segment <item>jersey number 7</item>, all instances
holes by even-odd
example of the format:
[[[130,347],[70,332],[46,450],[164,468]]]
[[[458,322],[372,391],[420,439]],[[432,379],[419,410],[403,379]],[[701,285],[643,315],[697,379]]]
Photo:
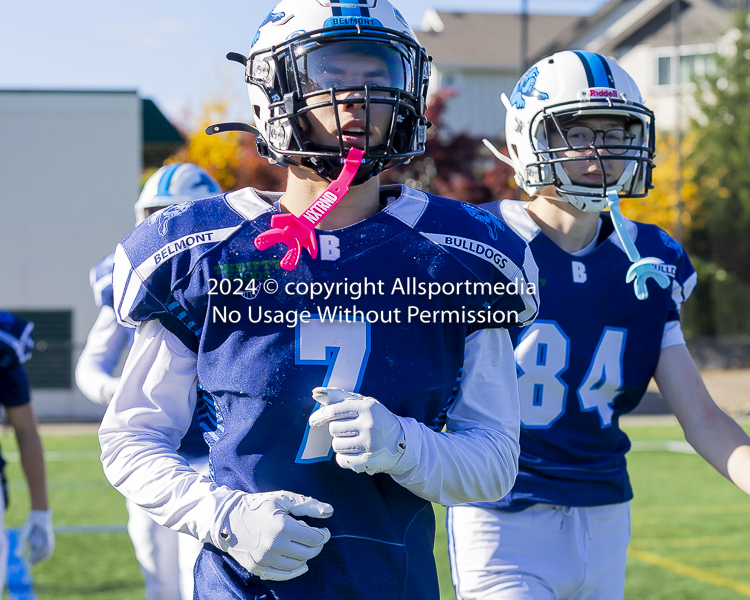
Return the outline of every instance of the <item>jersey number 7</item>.
[[[328,370],[321,386],[337,387],[347,391],[359,392],[370,352],[370,323],[365,321],[328,321],[312,318],[308,321],[298,323],[296,330],[296,364],[309,365],[328,365]],[[308,424],[296,458],[297,463],[321,462],[329,460],[333,454],[331,437],[326,426],[312,429]],[[313,410],[317,410],[320,404],[316,403]]]

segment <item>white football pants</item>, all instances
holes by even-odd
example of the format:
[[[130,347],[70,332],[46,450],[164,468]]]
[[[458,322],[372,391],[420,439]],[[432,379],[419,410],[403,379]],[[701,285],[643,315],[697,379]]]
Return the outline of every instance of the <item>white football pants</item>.
[[[145,600],[192,600],[194,584],[194,566],[203,544],[191,536],[173,531],[154,522],[149,513],[127,499],[126,504],[129,516],[127,527],[145,583]],[[202,474],[208,476],[208,457],[203,457],[198,459],[191,459],[189,463],[192,468]]]
[[[624,593],[625,570],[630,533],[629,503],[593,507],[567,507],[538,504],[516,513],[466,506],[449,507],[447,515],[448,542],[453,582],[458,600],[622,600]]]

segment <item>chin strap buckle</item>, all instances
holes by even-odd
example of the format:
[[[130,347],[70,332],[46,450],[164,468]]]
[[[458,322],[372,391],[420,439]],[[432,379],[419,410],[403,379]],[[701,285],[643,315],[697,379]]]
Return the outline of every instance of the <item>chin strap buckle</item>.
[[[306,248],[313,259],[317,257],[318,248],[314,229],[331,211],[348,192],[351,184],[364,158],[364,151],[356,148],[350,148],[341,173],[326,189],[299,217],[289,213],[273,215],[271,219],[272,228],[258,235],[255,240],[255,247],[261,251],[279,243],[285,244],[288,248],[287,252],[280,262],[280,266],[285,270],[290,271],[296,268],[301,257],[302,247]]]
[[[634,280],[634,289],[636,297],[640,300],[648,299],[647,280],[652,277],[662,289],[667,289],[671,283],[668,275],[660,270],[655,266],[664,263],[661,259],[654,257],[641,258],[641,257],[627,230],[624,219],[620,209],[620,200],[617,192],[609,191],[607,195],[607,203],[615,229],[629,259],[633,263],[627,272],[626,279],[627,284]]]

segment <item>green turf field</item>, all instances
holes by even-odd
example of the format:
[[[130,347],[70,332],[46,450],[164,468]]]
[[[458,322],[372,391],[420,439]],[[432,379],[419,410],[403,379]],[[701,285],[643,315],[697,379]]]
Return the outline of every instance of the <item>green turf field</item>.
[[[750,500],[717,474],[696,455],[664,450],[660,442],[684,439],[678,427],[655,426],[627,428],[638,450],[629,455],[630,470],[636,492],[633,508],[633,533],[626,590],[626,599],[731,600],[750,597]],[[51,501],[57,533],[55,554],[50,561],[33,568],[34,586],[39,599],[135,600],[144,598],[141,577],[124,526],[127,517],[122,497],[108,485],[98,461],[98,444],[95,436],[44,436]],[[6,519],[6,527],[20,527],[29,505],[12,436],[6,432],[0,438],[3,453],[9,460],[7,474],[10,482],[11,504]],[[443,600],[453,598],[445,546],[444,511],[438,507],[438,536],[436,546]],[[91,533],[92,526],[114,526],[109,532]]]

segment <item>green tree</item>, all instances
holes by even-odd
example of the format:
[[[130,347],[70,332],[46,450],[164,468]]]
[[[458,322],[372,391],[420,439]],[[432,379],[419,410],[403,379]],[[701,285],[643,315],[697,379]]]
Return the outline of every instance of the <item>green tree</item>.
[[[700,116],[693,122],[692,129],[696,137],[696,144],[687,161],[693,170],[693,179],[698,191],[698,217],[692,225],[690,233],[690,247],[695,254],[711,261],[746,283],[750,283],[750,25],[748,12],[739,12],[735,14],[734,28],[724,37],[726,48],[716,56],[716,72],[707,74],[698,84],[696,95]]]

